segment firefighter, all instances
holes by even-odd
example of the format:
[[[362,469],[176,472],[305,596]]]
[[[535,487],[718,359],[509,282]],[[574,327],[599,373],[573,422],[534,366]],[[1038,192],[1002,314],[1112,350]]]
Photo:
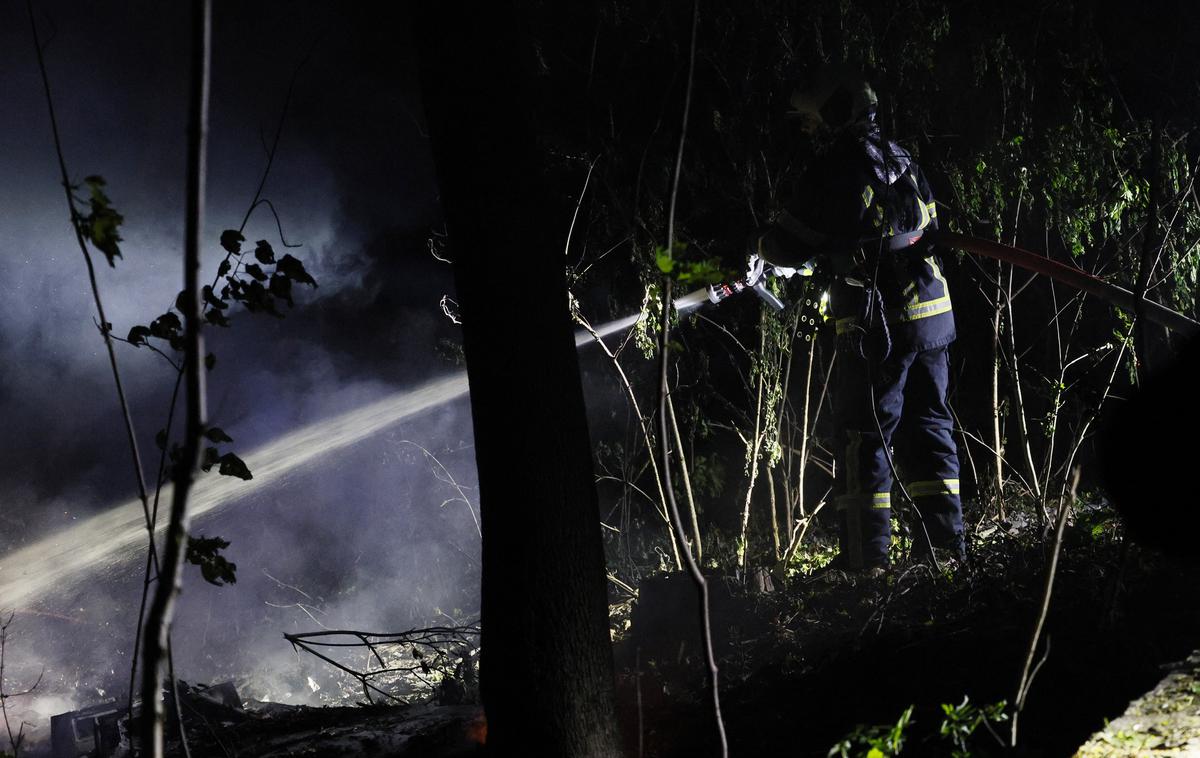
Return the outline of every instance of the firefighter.
[[[882,136],[875,120],[877,97],[862,77],[826,74],[825,79],[791,94],[792,115],[809,135],[833,139],[796,183],[792,198],[782,204],[769,231],[754,238],[755,256],[777,267],[795,267],[817,255],[819,268],[831,274],[829,307],[837,332],[835,404],[835,503],[840,519],[840,553],[835,567],[878,575],[888,568],[894,479],[897,469],[890,449],[902,419],[911,435],[898,454],[904,466],[904,489],[915,507],[914,558],[964,559],[958,459],[947,396],[949,374],[948,347],[956,335],[950,295],[937,253],[921,236],[937,228],[937,209],[929,184],[909,152]]]

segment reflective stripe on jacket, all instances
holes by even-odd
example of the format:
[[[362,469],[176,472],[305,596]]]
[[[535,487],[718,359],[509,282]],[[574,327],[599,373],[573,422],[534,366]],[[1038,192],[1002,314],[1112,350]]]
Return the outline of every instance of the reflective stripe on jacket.
[[[883,316],[894,344],[905,350],[925,350],[946,345],[956,337],[950,292],[936,252],[920,240],[910,248],[891,250],[887,239],[910,232],[937,228],[937,207],[930,186],[911,156],[894,143],[882,140],[875,128],[864,133],[843,135],[827,154],[817,161],[801,181],[804,189],[792,214],[835,237],[879,240],[862,246],[857,250],[829,250],[833,271],[844,276],[831,287],[831,308],[839,335],[863,329],[879,330],[879,323],[863,324],[863,315],[868,313],[867,288],[854,285],[874,281],[883,304]]]

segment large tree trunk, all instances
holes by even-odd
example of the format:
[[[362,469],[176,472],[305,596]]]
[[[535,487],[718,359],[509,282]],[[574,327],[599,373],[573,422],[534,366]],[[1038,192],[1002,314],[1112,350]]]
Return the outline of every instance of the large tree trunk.
[[[473,3],[448,1],[414,4],[424,100],[450,240],[462,313],[481,499],[483,540],[481,689],[488,722],[488,748],[502,755],[618,756],[603,553],[588,431],[568,305],[559,219],[542,180],[542,163],[530,122],[527,86],[533,50],[519,34],[518,14],[509,2]]]

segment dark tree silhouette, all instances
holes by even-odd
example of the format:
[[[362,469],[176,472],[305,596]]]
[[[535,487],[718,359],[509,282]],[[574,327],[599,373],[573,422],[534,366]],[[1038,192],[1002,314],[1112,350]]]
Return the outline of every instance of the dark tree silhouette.
[[[481,690],[488,722],[488,748],[502,755],[609,756],[618,755],[603,555],[588,430],[569,313],[563,254],[566,215],[560,216],[543,180],[542,162],[527,108],[533,49],[520,33],[520,14],[508,3],[414,3],[425,105],[462,308],[481,500],[483,539]]]

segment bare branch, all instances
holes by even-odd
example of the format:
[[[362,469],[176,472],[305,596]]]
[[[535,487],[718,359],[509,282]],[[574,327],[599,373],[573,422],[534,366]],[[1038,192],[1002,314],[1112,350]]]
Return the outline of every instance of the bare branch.
[[[1069,498],[1062,499],[1060,503],[1052,552],[1046,574],[1042,602],[1039,615],[1033,631],[1028,651],[1015,697],[1010,740],[1010,747],[1016,747],[1018,736],[1018,721],[1035,674],[1045,659],[1034,668],[1034,660],[1040,639],[1049,611],[1055,578],[1067,520],[1075,498],[1081,471],[1076,467],[1074,474]],[[1047,656],[1049,651],[1047,638]]]
[[[659,339],[659,447],[662,459],[663,488],[669,505],[675,536],[700,598],[700,628],[707,664],[707,680],[721,757],[728,757],[728,745],[720,703],[719,688],[719,673],[713,647],[707,583],[688,546],[682,520],[672,488],[667,404],[669,397],[668,373],[670,362],[669,352],[670,346],[669,338],[672,304],[671,294],[672,282],[669,276],[663,278],[661,306],[661,325]],[[674,249],[674,225],[679,182],[691,103],[699,13],[699,0],[694,0],[693,7],[690,54],[681,131],[673,174],[668,217],[666,249],[670,251]]]
[[[463,488],[454,478],[444,464],[426,448],[416,442],[406,439],[399,442],[403,444],[407,444],[415,447],[423,453],[429,461],[436,465],[443,475],[434,474],[440,481],[453,487],[459,493],[459,498],[444,501],[443,506],[449,502],[462,501],[467,507],[478,535],[482,538],[482,534],[479,520],[476,514],[475,509]]]
[[[396,633],[375,633],[356,630],[330,630],[293,634],[284,634],[284,638],[296,648],[314,656],[355,679],[362,688],[365,698],[373,704],[375,694],[398,704],[407,704],[410,700],[389,689],[389,685],[404,685],[411,677],[430,689],[436,686],[436,681],[452,675],[459,659],[473,667],[480,630],[478,624],[457,624],[449,627],[433,627]],[[360,670],[333,657],[338,651],[365,650],[368,655],[366,670]],[[372,658],[377,665],[373,667],[369,665]]]

